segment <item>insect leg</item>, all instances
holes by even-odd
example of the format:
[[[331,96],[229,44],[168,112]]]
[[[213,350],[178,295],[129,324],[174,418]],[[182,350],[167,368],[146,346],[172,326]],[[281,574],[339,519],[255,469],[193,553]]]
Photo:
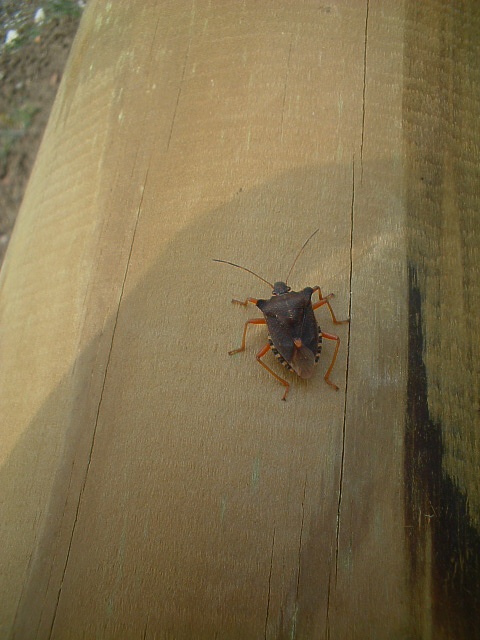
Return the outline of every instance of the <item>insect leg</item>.
[[[245,350],[246,338],[247,329],[250,324],[258,324],[256,325],[266,324],[266,320],[262,318],[257,318],[249,320],[245,323],[242,340],[241,347],[237,349],[232,350],[228,352],[230,356],[231,355],[241,352]]]
[[[332,360],[328,369],[324,377],[325,381],[330,385],[336,390],[338,390],[338,386],[331,382],[329,378],[331,372],[335,363],[338,353],[340,345],[340,339],[337,335],[327,333],[322,331],[321,333],[322,337],[327,339],[336,341],[336,345]]]
[[[333,320],[334,324],[341,324],[348,323],[349,319],[338,321],[336,317],[330,303],[330,299],[334,297],[334,294],[332,293],[324,297],[319,286],[315,286],[313,289],[314,292],[318,290],[319,298],[319,302],[312,305],[314,310],[326,304],[328,307]]]
[[[271,344],[267,344],[261,351],[257,353],[256,358],[259,363],[274,377],[282,384],[286,387],[282,400],[285,401],[289,390],[290,384],[285,380],[279,376],[269,367],[261,359],[271,348]]]
[[[258,301],[257,299],[249,298],[248,297],[245,301],[241,301],[236,299],[232,299],[232,303],[239,304],[243,306],[247,306],[249,302],[250,303],[256,305]]]

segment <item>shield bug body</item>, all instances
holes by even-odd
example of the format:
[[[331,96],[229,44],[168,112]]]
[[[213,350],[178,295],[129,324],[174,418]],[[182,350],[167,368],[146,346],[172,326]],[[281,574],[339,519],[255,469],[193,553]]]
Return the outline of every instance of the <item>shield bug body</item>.
[[[250,303],[256,305],[262,312],[265,318],[257,318],[246,321],[241,346],[229,352],[230,356],[245,350],[247,329],[251,325],[268,325],[268,344],[255,356],[258,362],[286,388],[282,400],[286,400],[290,385],[286,380],[275,373],[262,359],[270,350],[287,369],[294,372],[300,377],[306,379],[312,377],[321,352],[323,338],[337,342],[330,365],[323,379],[337,391],[338,387],[329,378],[336,360],[340,344],[340,337],[323,331],[319,327],[314,313],[315,309],[327,304],[334,324],[348,324],[349,320],[337,321],[330,303],[333,293],[324,297],[319,286],[305,288],[301,291],[294,291],[287,285],[288,279],[301,253],[309,241],[318,232],[318,228],[305,242],[296,257],[285,280],[272,284],[249,269],[225,260],[216,260],[242,269],[252,274],[270,286],[272,290],[272,297],[268,300],[248,298],[244,301],[232,300],[232,302],[246,306]],[[312,303],[312,295],[318,291],[318,302]]]

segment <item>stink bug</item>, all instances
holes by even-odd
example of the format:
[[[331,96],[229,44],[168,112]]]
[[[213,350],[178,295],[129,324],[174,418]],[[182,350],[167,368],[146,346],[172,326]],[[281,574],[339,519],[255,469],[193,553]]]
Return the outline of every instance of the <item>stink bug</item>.
[[[312,377],[321,352],[323,338],[336,342],[335,350],[330,364],[324,377],[325,381],[337,391],[338,387],[329,379],[336,360],[340,344],[340,337],[320,330],[313,310],[325,305],[328,307],[334,324],[348,323],[349,319],[340,321],[336,319],[330,300],[335,294],[330,294],[324,297],[319,286],[307,287],[300,291],[294,291],[287,285],[288,279],[300,255],[310,240],[319,230],[318,228],[304,243],[297,255],[284,282],[279,281],[272,284],[251,270],[228,261],[216,259],[214,261],[224,263],[247,271],[267,284],[272,290],[272,297],[268,300],[248,298],[244,301],[233,299],[232,303],[246,306],[250,303],[256,305],[262,312],[265,318],[257,318],[249,320],[245,323],[241,346],[229,352],[230,356],[245,350],[247,328],[251,325],[268,325],[268,343],[256,355],[257,361],[286,388],[282,398],[285,402],[290,387],[289,383],[274,372],[262,359],[271,349],[280,362],[289,370],[294,372],[300,377],[306,379]],[[313,304],[311,299],[314,292],[318,292],[319,301]]]

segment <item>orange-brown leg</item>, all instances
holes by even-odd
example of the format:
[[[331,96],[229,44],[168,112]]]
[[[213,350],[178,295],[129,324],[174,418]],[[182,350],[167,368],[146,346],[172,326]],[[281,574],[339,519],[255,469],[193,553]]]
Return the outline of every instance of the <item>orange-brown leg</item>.
[[[321,290],[319,286],[315,286],[313,289],[313,292],[318,291],[319,298],[319,302],[312,305],[314,310],[326,304],[328,307],[334,324],[341,324],[348,323],[350,319],[342,320],[337,320],[333,310],[329,301],[334,297],[334,294],[332,293],[324,297],[323,296]]]
[[[285,380],[276,374],[269,366],[264,363],[261,359],[271,349],[271,345],[267,344],[261,351],[257,353],[256,358],[259,363],[274,377],[282,384],[286,387],[282,400],[285,401],[289,390],[290,384]]]
[[[340,345],[340,339],[337,335],[327,333],[322,331],[321,333],[322,337],[327,339],[336,341],[335,351],[331,362],[329,367],[324,377],[325,381],[330,385],[338,392],[338,386],[332,382],[331,382],[329,378],[337,357]]]
[[[239,304],[243,306],[247,306],[248,304],[249,303],[254,304],[256,305],[258,301],[257,299],[249,298],[248,297],[245,301],[241,301],[236,299],[232,299],[231,303]]]
[[[247,330],[249,325],[253,324],[260,325],[266,325],[266,320],[262,318],[258,318],[249,320],[245,323],[242,340],[241,347],[237,349],[232,350],[228,352],[230,356],[231,355],[241,352],[245,350],[246,342],[246,336]]]

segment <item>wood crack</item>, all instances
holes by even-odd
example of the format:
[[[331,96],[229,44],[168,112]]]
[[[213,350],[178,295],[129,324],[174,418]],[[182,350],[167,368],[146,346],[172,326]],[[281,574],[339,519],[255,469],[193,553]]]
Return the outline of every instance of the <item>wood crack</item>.
[[[337,509],[336,529],[335,550],[335,580],[337,579],[338,569],[339,537],[340,531],[341,508],[343,493],[343,487],[345,460],[346,425],[347,403],[349,362],[350,348],[351,322],[348,325],[347,346],[347,354],[345,392],[343,419],[341,460],[339,486]],[[352,297],[351,299],[352,285],[353,261],[353,234],[354,218],[355,196],[355,160],[353,157],[352,164],[352,192],[350,212],[351,221],[350,244],[350,265],[349,288],[350,292],[349,301],[349,318],[351,318]]]
[[[338,562],[340,538],[340,528],[342,503],[345,462],[346,424],[347,406],[348,388],[351,323],[348,324],[347,346],[347,355],[346,370],[345,393],[342,434],[341,460],[338,495],[335,531],[334,571],[336,587],[338,572]],[[349,308],[348,315],[351,319],[352,299],[351,293],[352,289],[353,255],[354,219],[355,197],[355,159],[353,156],[352,163],[352,192],[350,210],[350,263],[349,286]],[[331,569],[329,573],[325,624],[325,636],[328,640],[330,636],[330,610],[332,583],[332,572]]]
[[[301,505],[302,511],[301,524],[300,529],[298,553],[297,568],[297,580],[295,598],[295,606],[290,637],[295,638],[297,622],[298,612],[298,601],[300,584],[301,564],[301,554],[302,548],[304,527],[305,509],[305,501],[307,481],[307,476],[305,476],[302,501]]]
[[[286,101],[288,81],[289,77],[291,56],[292,48],[292,43],[291,41],[289,48],[285,78],[284,85],[284,91],[282,105],[281,115],[280,134],[280,139],[283,140],[283,134],[284,118]]]
[[[75,532],[79,517],[80,510],[85,489],[94,448],[99,419],[111,358],[120,309],[124,294],[127,277],[141,211],[150,167],[150,162],[147,167],[141,195],[137,210],[128,256],[125,267],[120,294],[117,306],[105,369],[100,397],[98,403],[93,430],[91,443],[82,485],[78,498],[74,519],[60,583],[49,633],[50,638],[53,632],[59,603],[68,565]]]
[[[268,584],[267,601],[265,621],[264,634],[265,640],[266,640],[267,636],[267,630],[269,614],[270,609],[271,587],[272,572],[273,566],[273,562],[275,539],[275,526],[273,530],[271,551]]]
[[[366,100],[366,84],[367,62],[367,50],[368,28],[369,6],[369,0],[367,0],[366,3],[365,29],[364,36],[364,49],[363,72],[362,106],[362,118],[361,133],[360,154],[361,178],[363,178],[363,152],[364,142],[365,122]]]

